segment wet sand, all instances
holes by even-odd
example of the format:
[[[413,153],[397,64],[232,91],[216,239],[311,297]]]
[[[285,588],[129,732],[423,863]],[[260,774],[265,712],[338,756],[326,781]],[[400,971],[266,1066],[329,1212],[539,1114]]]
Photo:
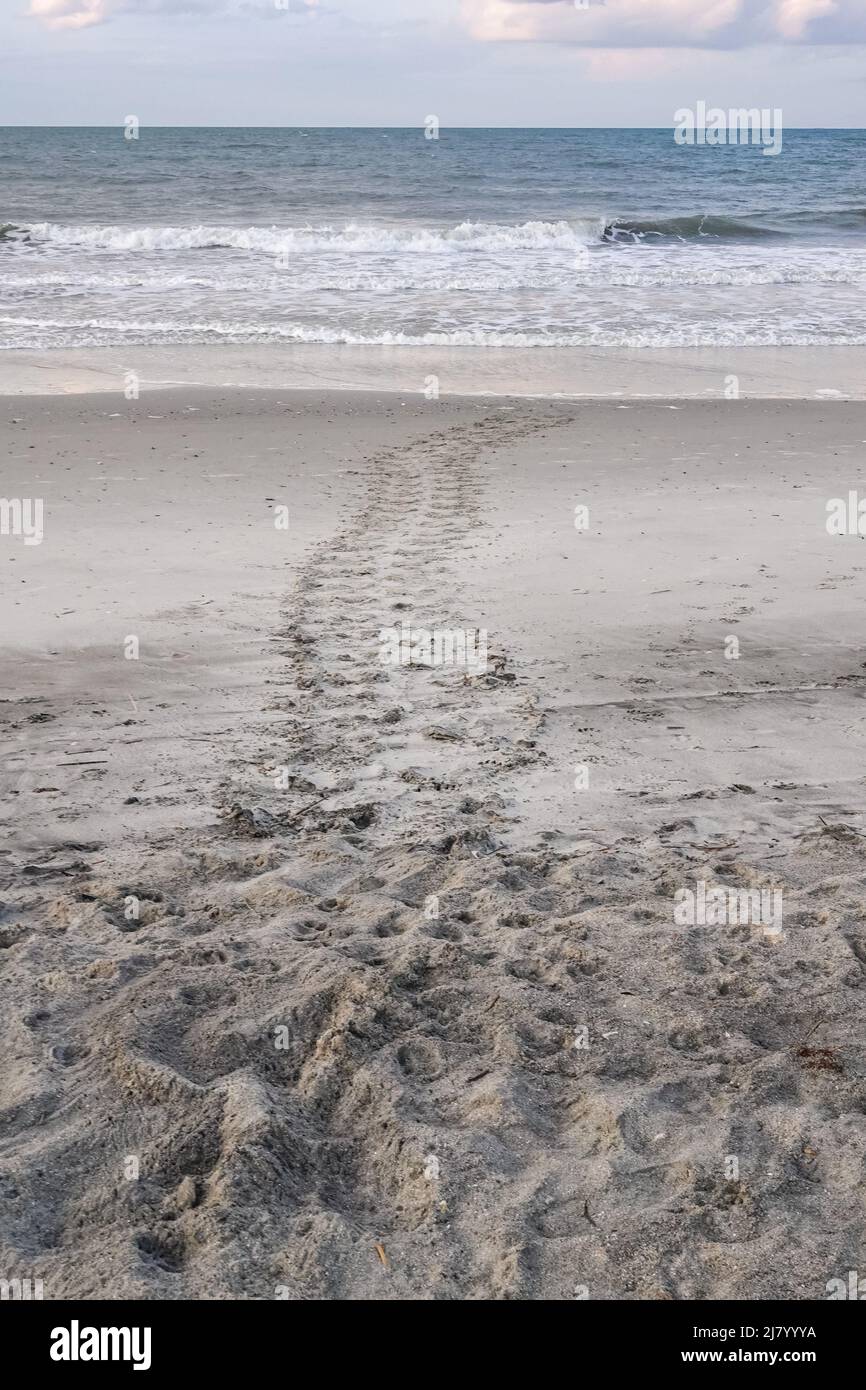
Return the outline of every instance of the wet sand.
[[[545,347],[488,349],[428,345],[421,347],[359,345],[279,344],[96,347],[3,352],[0,394],[69,394],[183,388],[404,392],[428,398],[447,395],[595,399],[856,399],[866,399],[866,346],[832,345],[777,347],[696,346],[648,348]]]

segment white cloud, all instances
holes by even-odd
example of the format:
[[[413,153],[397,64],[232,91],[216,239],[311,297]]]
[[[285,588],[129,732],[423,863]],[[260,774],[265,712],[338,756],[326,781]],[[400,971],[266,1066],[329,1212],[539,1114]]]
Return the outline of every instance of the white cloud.
[[[543,42],[592,47],[629,48],[691,47],[696,48],[740,48],[760,43],[805,41],[835,43],[866,41],[866,7],[863,0],[589,0],[584,6],[572,0],[460,0],[460,18],[473,39],[489,42]]]
[[[866,0],[453,0],[461,31],[471,39],[482,42],[542,43],[609,50],[690,48],[733,50],[768,43],[816,43],[841,45],[866,42]],[[169,17],[182,14],[244,14],[247,18],[272,19],[283,11],[311,17],[333,12],[328,0],[283,0],[278,11],[273,0],[29,0],[29,16],[51,29],[75,29],[99,24],[113,17],[134,16]],[[414,15],[416,6],[427,10],[427,0],[402,0],[398,12],[403,19],[403,5]],[[368,0],[380,19],[383,4],[389,14],[392,0]]]
[[[113,16],[123,13],[156,15],[212,12],[226,7],[227,0],[29,0],[28,16],[40,20],[47,28],[58,29],[81,28],[103,23]],[[268,14],[273,8],[273,4],[264,6]]]
[[[111,0],[30,0],[29,16],[40,20],[48,27],[54,29],[78,29],[102,23],[106,20],[111,8]]]
[[[319,0],[286,0],[277,7],[274,0],[29,0],[29,17],[36,18],[51,28],[78,28],[103,22],[111,17],[124,15],[157,16],[187,15],[243,12],[247,17],[272,18],[284,11],[307,14],[328,8]]]
[[[776,11],[776,27],[783,37],[796,40],[804,37],[812,20],[834,14],[838,11],[836,0],[777,0]]]

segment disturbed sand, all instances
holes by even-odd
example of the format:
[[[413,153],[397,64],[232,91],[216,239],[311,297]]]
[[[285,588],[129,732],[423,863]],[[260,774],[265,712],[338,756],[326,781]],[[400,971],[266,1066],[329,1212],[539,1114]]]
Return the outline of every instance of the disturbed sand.
[[[863,539],[826,533],[826,501],[856,487],[866,441],[866,406],[843,402],[591,403],[181,389],[141,396],[20,397],[2,402],[3,496],[45,498],[42,544],[2,535],[5,840],[0,871],[0,1278],[41,1277],[47,1298],[458,1299],[825,1298],[827,1281],[864,1267],[866,1133]],[[379,629],[397,624],[489,632],[487,672],[381,664]],[[697,884],[782,890],[785,926],[676,924],[674,894]]]

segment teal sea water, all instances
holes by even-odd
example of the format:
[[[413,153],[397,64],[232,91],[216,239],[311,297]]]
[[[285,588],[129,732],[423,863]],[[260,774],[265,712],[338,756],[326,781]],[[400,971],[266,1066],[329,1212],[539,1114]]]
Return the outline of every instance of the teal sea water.
[[[766,157],[760,145],[677,146],[672,130],[442,130],[434,141],[421,129],[142,129],[137,140],[125,139],[123,128],[4,128],[0,130],[0,347],[281,342],[488,345],[750,345],[866,342],[866,131],[785,131],[779,157]]]

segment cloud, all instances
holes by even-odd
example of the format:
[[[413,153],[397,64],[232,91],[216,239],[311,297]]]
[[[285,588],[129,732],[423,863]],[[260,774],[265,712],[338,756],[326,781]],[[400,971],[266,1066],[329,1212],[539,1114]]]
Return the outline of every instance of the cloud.
[[[776,11],[776,25],[781,35],[786,38],[797,40],[803,38],[812,20],[837,13],[838,7],[836,0],[777,0]]]
[[[246,17],[269,18],[280,17],[283,12],[308,15],[332,12],[322,0],[282,0],[278,6],[275,0],[208,0],[29,0],[28,17],[40,20],[48,29],[81,28],[105,22],[112,17],[124,14],[147,15],[169,15],[229,13],[243,13]]]
[[[774,42],[847,44],[866,42],[866,7],[863,0],[582,0],[474,0],[460,0],[460,21],[474,39],[484,42],[541,42],[609,49],[686,47],[713,49],[733,49]]]
[[[111,0],[30,0],[29,16],[40,20],[48,27],[54,29],[78,29],[102,23],[107,19],[111,8]]]
[[[477,42],[545,43],[607,50],[688,48],[709,49],[736,49],[767,43],[807,43],[840,44],[866,43],[866,0],[458,0],[459,27]],[[124,15],[153,16],[204,13],[238,14],[267,19],[286,11],[310,17],[332,12],[327,0],[29,0],[29,16],[51,29],[79,29]]]

